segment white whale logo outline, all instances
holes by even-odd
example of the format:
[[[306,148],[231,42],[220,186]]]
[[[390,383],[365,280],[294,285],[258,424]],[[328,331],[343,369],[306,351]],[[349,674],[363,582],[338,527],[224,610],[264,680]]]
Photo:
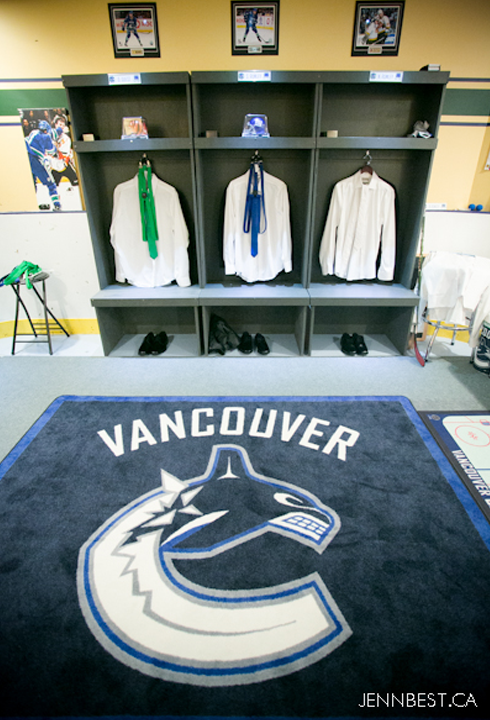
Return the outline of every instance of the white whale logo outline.
[[[215,445],[204,475],[183,482],[162,471],[163,487],[148,492],[113,515],[89,538],[80,551],[77,578],[80,606],[90,630],[105,649],[121,662],[148,675],[170,681],[203,686],[221,686],[254,683],[289,674],[316,662],[330,653],[346,640],[352,632],[318,573],[314,572],[295,581],[267,588],[235,591],[208,588],[191,582],[176,569],[174,560],[183,556],[210,557],[266,532],[275,532],[297,540],[321,553],[340,529],[340,520],[335,512],[303,489],[256,473],[245,450],[238,445]],[[178,512],[190,514],[191,520],[183,526],[196,532],[227,515],[224,510],[203,515],[187,499],[199,495],[197,489],[213,477],[220,459],[224,460],[228,452],[228,471],[219,478],[239,478],[231,470],[229,458],[238,456],[245,475],[274,489],[281,502],[298,509],[261,524],[250,531],[203,549],[178,549],[177,544],[193,534],[185,530],[172,533],[170,547],[161,541],[162,524],[175,510],[166,511],[179,495],[188,504]],[[149,530],[129,545],[127,539],[137,526]],[[297,503],[311,502],[308,513]],[[312,516],[311,511],[325,516],[326,521]]]

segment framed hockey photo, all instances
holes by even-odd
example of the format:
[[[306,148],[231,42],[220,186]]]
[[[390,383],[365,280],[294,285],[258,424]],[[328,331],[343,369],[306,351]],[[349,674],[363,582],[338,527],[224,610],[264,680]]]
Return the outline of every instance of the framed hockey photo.
[[[404,0],[386,3],[357,0],[356,7],[352,51],[351,56],[371,55],[394,56],[398,55],[399,49],[404,8]]]
[[[160,57],[156,3],[128,3],[122,4],[108,3],[115,58],[137,58]]]
[[[232,0],[231,5],[232,33],[232,55],[250,55],[255,54],[278,55],[279,51],[279,0],[271,2],[250,2],[246,0],[241,2]]]

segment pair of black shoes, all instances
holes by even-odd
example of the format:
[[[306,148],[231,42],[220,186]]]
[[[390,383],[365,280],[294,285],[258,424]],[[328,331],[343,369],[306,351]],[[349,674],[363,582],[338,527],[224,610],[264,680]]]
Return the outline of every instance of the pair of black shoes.
[[[153,332],[148,333],[145,337],[139,349],[138,353],[140,356],[149,355],[158,355],[164,353],[168,345],[168,335],[163,331],[155,335]]]
[[[359,355],[363,356],[368,354],[368,349],[365,343],[363,336],[356,333],[351,334],[344,333],[341,338],[341,349],[343,353],[350,356]]]
[[[270,350],[265,338],[261,333],[257,333],[253,339],[249,332],[244,332],[241,337],[238,347],[239,351],[245,354],[251,354],[255,348],[259,354],[264,355],[269,354]]]

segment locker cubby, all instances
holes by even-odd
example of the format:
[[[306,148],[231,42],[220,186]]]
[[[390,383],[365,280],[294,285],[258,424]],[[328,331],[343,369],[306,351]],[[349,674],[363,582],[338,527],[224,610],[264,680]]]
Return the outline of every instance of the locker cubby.
[[[137,357],[139,348],[146,334],[150,332],[157,334],[162,331],[166,332],[169,339],[167,350],[160,357],[194,357],[202,354],[200,319],[197,304],[176,305],[173,299],[169,305],[163,298],[140,299],[139,304],[110,304],[106,295],[100,294],[93,299],[102,337],[104,353],[113,357]],[[133,298],[133,303],[138,302]]]
[[[226,190],[230,181],[248,172],[253,152],[249,150],[232,149],[228,150],[217,150],[207,149],[199,151],[198,162],[201,190],[200,194],[203,208],[201,224],[205,280],[204,284],[222,282],[239,285],[248,284],[237,276],[225,275],[223,256],[223,232]],[[263,163],[264,171],[284,181],[288,188],[292,242],[292,271],[288,273],[282,272],[271,282],[288,284],[301,282],[306,271],[309,223],[309,192],[314,159],[312,150],[290,149],[272,150],[259,147]]]
[[[220,138],[229,137],[239,137],[242,131],[245,115],[249,113],[258,113],[267,115],[270,134],[272,138],[290,138],[299,137],[310,138],[316,133],[316,99],[318,74],[306,72],[274,72],[270,82],[240,82],[238,72],[222,72],[193,72],[191,76],[193,97],[194,127],[195,136],[199,137],[208,130],[216,130]]]
[[[309,329],[307,340],[307,353],[313,356],[342,356],[340,345],[340,338],[343,333],[356,333],[364,335],[371,356],[403,355],[406,351],[410,329],[417,298],[412,291],[400,285],[361,282],[347,283],[336,282],[326,286],[313,286],[309,289],[310,299]]]
[[[404,72],[402,82],[380,82],[373,80],[370,72],[349,72],[329,73],[320,73],[321,92],[321,119],[319,125],[320,133],[329,130],[336,129],[341,137],[379,137],[404,138],[413,131],[414,122],[421,120],[429,122],[429,131],[434,135],[437,131],[444,84],[440,82],[444,73],[414,72]]]
[[[216,304],[202,306],[203,318],[203,326],[205,354],[209,354],[209,326],[211,315],[216,314],[221,318],[240,336],[247,330],[253,337],[260,332],[266,339],[270,352],[266,357],[296,357],[304,354],[306,325],[306,306],[276,305],[247,305],[245,312],[243,303],[222,305]],[[226,352],[226,356],[237,357],[262,357],[255,348],[251,355],[241,353],[238,349]]]
[[[100,284],[102,288],[115,283],[115,273],[114,250],[110,242],[110,229],[112,217],[114,191],[117,185],[133,178],[137,175],[142,152],[128,149],[127,151],[91,152],[87,150],[79,154],[79,160],[83,176],[93,178],[93,181],[84,183],[84,195],[89,215],[89,220]],[[146,152],[151,162],[152,172],[163,181],[173,186],[177,191],[189,234],[189,245],[188,249],[191,283],[198,284],[198,252],[196,238],[194,203],[194,188],[191,151],[183,149],[179,150],[151,150],[147,147]]]
[[[369,150],[372,167],[380,177],[391,185],[395,191],[396,243],[396,253],[394,282],[409,286],[411,281],[419,236],[420,213],[425,201],[427,181],[433,152],[419,145],[419,150],[374,148],[366,141],[364,148],[326,149],[319,149],[318,156],[315,208],[312,224],[312,248],[311,283],[330,282],[331,276],[322,276],[319,260],[319,251],[334,187],[337,182],[356,173],[365,163],[364,159],[365,152]]]
[[[75,140],[81,141],[83,133],[93,133],[97,141],[114,140],[121,141],[122,117],[141,116],[145,118],[150,139],[161,138],[189,138],[191,118],[189,104],[189,78],[187,73],[141,73],[141,83],[110,85],[109,75],[63,76],[63,82],[69,93],[70,108]],[[124,139],[123,143],[132,142]]]

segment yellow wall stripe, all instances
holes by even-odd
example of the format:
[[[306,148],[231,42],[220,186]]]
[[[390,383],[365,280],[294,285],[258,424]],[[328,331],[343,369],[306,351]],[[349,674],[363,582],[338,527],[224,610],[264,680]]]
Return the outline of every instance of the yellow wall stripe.
[[[70,335],[83,334],[99,334],[99,327],[96,319],[59,319],[60,322]],[[0,322],[0,338],[13,337],[14,321],[7,321],[5,322]],[[18,333],[32,333],[27,319],[23,319],[18,321]],[[33,319],[34,324],[43,323],[43,319]],[[57,334],[62,331],[53,329],[50,334]]]

